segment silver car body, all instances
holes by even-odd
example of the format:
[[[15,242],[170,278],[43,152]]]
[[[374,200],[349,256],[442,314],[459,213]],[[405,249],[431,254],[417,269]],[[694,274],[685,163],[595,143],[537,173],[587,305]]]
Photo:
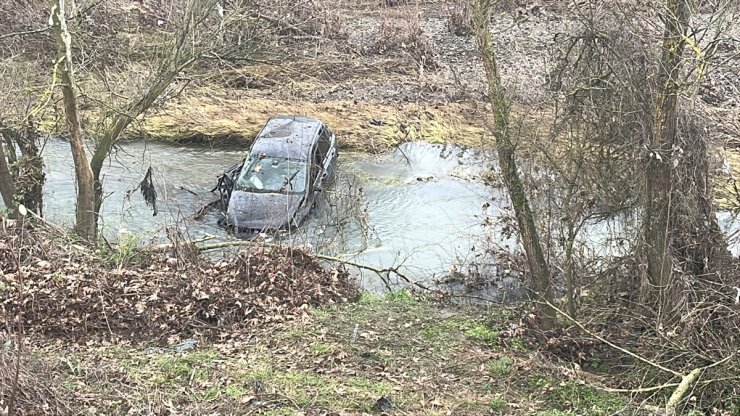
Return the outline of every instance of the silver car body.
[[[319,120],[302,116],[277,116],[269,119],[256,138],[234,184],[228,204],[227,224],[241,230],[274,230],[299,226],[313,207],[318,193],[334,180],[338,152],[335,135]]]

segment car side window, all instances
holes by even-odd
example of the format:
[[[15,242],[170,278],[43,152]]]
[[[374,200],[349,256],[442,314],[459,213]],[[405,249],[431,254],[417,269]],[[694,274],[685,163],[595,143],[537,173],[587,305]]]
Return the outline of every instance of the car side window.
[[[331,134],[326,127],[322,127],[319,134],[318,149],[317,148],[318,157],[320,157],[321,163],[325,159],[329,150],[331,143]]]

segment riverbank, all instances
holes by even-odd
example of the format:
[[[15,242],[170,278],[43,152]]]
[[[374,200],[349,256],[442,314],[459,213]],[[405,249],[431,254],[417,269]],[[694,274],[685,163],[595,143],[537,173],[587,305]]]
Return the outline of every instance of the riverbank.
[[[211,145],[248,147],[254,137],[269,117],[282,114],[309,115],[325,122],[337,135],[340,149],[373,153],[381,153],[406,141],[422,141],[439,144],[452,144],[471,147],[490,147],[490,140],[484,132],[483,124],[474,105],[464,103],[418,103],[410,102],[393,104],[380,102],[345,99],[318,102],[283,98],[256,97],[248,91],[230,91],[212,88],[192,91],[185,96],[150,114],[126,134],[130,138],[145,138],[176,143],[205,143]]]
[[[44,338],[28,338],[21,378],[22,400],[33,409],[64,413],[137,414],[142,412],[190,414],[321,415],[409,414],[420,415],[554,415],[575,414],[605,415],[629,408],[629,398],[603,391],[600,377],[572,371],[541,356],[530,339],[517,331],[518,313],[504,309],[487,310],[441,303],[405,292],[380,297],[364,295],[358,302],[311,309],[300,321],[272,326],[264,331],[239,333],[235,340],[229,337],[220,342],[185,343],[160,346],[97,343],[61,347]],[[2,374],[8,374],[12,355],[0,351]]]
[[[255,245],[217,261],[201,258],[191,245],[183,243],[162,247],[125,246],[89,249],[57,230],[41,226],[31,232],[7,221],[2,223],[0,301],[3,320],[0,327],[0,405],[8,407],[15,388],[15,369],[20,368],[14,402],[26,414],[123,414],[156,413],[296,415],[341,414],[528,414],[555,415],[562,411],[583,409],[595,414],[608,414],[629,404],[627,399],[598,390],[600,385],[586,386],[576,372],[564,383],[558,372],[565,370],[537,353],[541,346],[525,308],[466,306],[431,292],[415,293],[403,290],[382,296],[357,293],[351,277],[342,269],[323,269],[314,259],[297,250]],[[16,367],[16,344],[23,341],[20,367]],[[11,321],[22,314],[22,338]]]
[[[163,414],[354,415],[379,414],[446,415],[565,415],[656,414],[676,385],[673,378],[641,364],[632,353],[652,357],[657,345],[671,353],[641,320],[627,312],[633,305],[623,298],[606,307],[598,294],[584,294],[581,314],[591,318],[576,325],[564,318],[555,330],[541,332],[532,303],[513,306],[478,302],[477,295],[408,287],[381,296],[358,292],[355,278],[342,268],[325,268],[312,256],[296,249],[256,243],[218,258],[200,256],[198,248],[173,232],[171,244],[152,246],[129,245],[86,247],[62,229],[40,223],[33,232],[4,219],[0,241],[0,357],[0,406],[8,406],[12,396],[24,414]],[[731,398],[703,392],[715,402],[737,407]],[[16,366],[17,345],[21,345],[20,366]],[[717,385],[730,383],[716,374]],[[716,415],[731,415],[718,409]]]

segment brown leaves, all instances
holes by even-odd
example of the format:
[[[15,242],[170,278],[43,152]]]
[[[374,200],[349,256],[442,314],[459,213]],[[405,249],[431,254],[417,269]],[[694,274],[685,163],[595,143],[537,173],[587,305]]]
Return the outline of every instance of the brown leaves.
[[[28,253],[23,264],[25,300],[23,310],[24,325],[27,332],[69,338],[77,340],[112,336],[131,338],[135,341],[164,340],[168,337],[234,338],[246,335],[244,330],[269,323],[283,322],[304,316],[306,307],[345,301],[358,293],[345,271],[323,269],[311,256],[301,251],[288,248],[254,247],[248,252],[241,252],[228,259],[215,263],[204,261],[189,265],[185,273],[172,268],[164,258],[155,259],[145,267],[135,269],[109,270],[98,264],[90,254],[77,253],[73,256],[47,253]],[[18,287],[15,270],[8,261],[14,253],[12,241],[0,247],[1,274],[0,283],[0,316],[15,318],[21,309],[18,304]],[[7,320],[1,320],[0,328],[5,325]]]

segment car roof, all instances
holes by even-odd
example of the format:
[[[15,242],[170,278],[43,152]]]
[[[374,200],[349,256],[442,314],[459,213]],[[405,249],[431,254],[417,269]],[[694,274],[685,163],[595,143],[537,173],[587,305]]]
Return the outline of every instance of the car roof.
[[[308,160],[312,145],[320,130],[323,125],[320,121],[309,117],[308,116],[273,116],[266,123],[256,138],[251,150],[251,154],[264,154],[268,156],[302,160]]]

